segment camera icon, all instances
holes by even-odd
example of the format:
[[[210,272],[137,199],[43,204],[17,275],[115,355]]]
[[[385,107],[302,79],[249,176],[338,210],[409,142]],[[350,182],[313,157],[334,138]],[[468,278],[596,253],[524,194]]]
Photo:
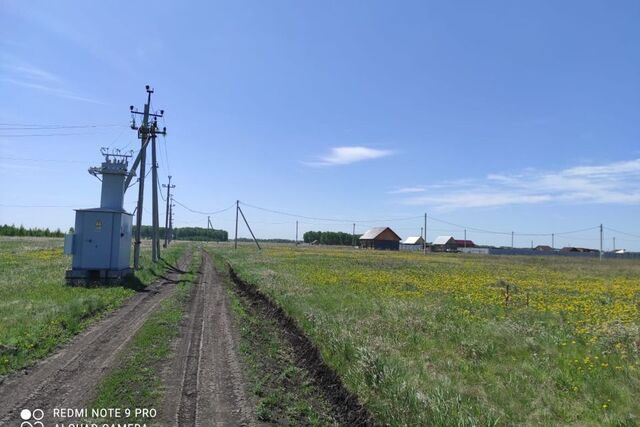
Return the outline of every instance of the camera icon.
[[[44,427],[44,424],[39,420],[42,420],[44,416],[44,411],[41,409],[36,409],[32,411],[28,409],[23,409],[20,413],[20,418],[23,420],[19,427]]]

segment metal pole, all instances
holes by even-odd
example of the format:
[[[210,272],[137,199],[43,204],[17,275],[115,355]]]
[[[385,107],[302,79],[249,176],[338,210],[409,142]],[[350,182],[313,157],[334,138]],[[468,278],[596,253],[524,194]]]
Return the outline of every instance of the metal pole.
[[[552,249],[555,249],[555,241],[554,243],[555,237],[555,233],[552,233]]]
[[[466,248],[467,244],[467,231],[468,230],[464,229],[464,248]]]
[[[169,226],[170,206],[170,202],[171,196],[170,191],[172,187],[171,184],[171,180],[172,176],[170,174],[168,177],[168,185],[166,185],[167,191],[166,201],[165,230],[164,247],[166,248],[168,244],[169,238]]]
[[[169,206],[170,211],[169,222],[169,244],[173,239],[173,207],[175,206],[173,203],[173,196],[171,196],[171,203]]]
[[[298,244],[298,220],[296,220],[296,224],[295,243],[297,247]]]
[[[616,249],[616,237],[613,237],[613,250],[615,253]]]
[[[134,244],[134,269],[140,269],[140,264],[139,260],[140,256],[141,236],[143,205],[144,195],[144,185],[146,170],[146,143],[148,140],[148,123],[150,103],[151,94],[154,91],[147,86],[146,88],[148,95],[147,103],[145,104],[144,109],[143,122],[140,128],[140,133],[142,142],[141,146],[140,165],[139,188],[136,218],[136,234]]]
[[[238,207],[238,209],[243,219],[251,234],[251,235],[259,250],[261,250],[261,248],[254,234],[251,229],[249,224],[244,215],[242,210]]]
[[[512,230],[511,237],[511,247],[513,250],[514,246],[514,233]]]
[[[152,205],[153,209],[152,216],[152,225],[153,231],[152,238],[152,258],[153,262],[157,262],[160,257],[159,230],[159,218],[158,195],[158,188],[159,184],[157,170],[156,136],[153,130],[155,130],[156,123],[154,122],[152,131],[152,180],[153,184],[152,193]]]
[[[603,226],[604,225],[600,224],[600,260],[602,260],[603,256]]]
[[[424,216],[424,234],[423,251],[425,255],[427,251],[427,213],[425,213]]]
[[[234,248],[235,249],[237,249],[238,228],[238,218],[239,204],[239,200],[237,200],[236,206],[236,210],[235,229]]]

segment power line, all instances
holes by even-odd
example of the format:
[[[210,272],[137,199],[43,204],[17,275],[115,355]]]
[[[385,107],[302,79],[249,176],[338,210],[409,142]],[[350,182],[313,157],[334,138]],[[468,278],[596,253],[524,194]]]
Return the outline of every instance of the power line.
[[[205,215],[212,215],[224,212],[229,210],[237,204],[235,203],[226,208],[215,211],[210,212],[206,212],[193,209],[185,205],[174,198],[173,197],[173,201],[184,208],[193,213],[195,213]]]
[[[604,228],[610,231],[618,233],[632,237],[639,238],[640,238],[640,235],[633,234],[631,233],[625,232],[608,227],[605,226]]]
[[[69,163],[91,163],[88,161],[75,160],[63,159],[40,159],[34,158],[16,157],[0,156],[0,159],[5,160],[28,161],[41,162],[45,162],[62,163],[60,162]]]
[[[313,217],[307,216],[276,210],[261,207],[249,204],[242,202],[239,203],[243,205],[252,208],[264,211],[278,214],[293,217],[321,221],[325,221],[343,223],[362,222],[366,222],[370,223],[375,222],[384,222],[401,221],[422,218],[422,216],[417,216],[398,218],[376,219],[366,219],[368,220],[360,219],[361,220],[353,219],[343,219],[329,218]]]
[[[0,207],[7,208],[72,208],[76,206],[72,205],[8,205],[2,204]]]
[[[0,131],[7,130],[45,130],[68,129],[77,129],[100,128],[104,128],[121,127],[125,128],[128,126],[122,125],[118,125],[114,124],[110,125],[31,125],[9,124],[0,124]]]
[[[10,138],[31,137],[41,137],[64,136],[69,136],[92,135],[96,135],[99,133],[93,132],[79,132],[75,133],[59,133],[37,134],[0,134],[0,138]]]

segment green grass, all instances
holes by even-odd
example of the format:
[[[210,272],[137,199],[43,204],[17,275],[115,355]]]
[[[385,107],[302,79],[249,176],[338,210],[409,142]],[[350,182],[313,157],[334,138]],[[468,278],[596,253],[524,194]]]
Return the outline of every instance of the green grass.
[[[221,257],[214,257],[215,267],[221,274],[229,296],[233,313],[240,330],[240,340],[239,351],[245,368],[246,377],[254,397],[256,418],[261,422],[278,425],[292,425],[327,426],[336,424],[332,412],[332,408],[317,388],[307,372],[296,365],[294,352],[277,322],[258,309],[250,300],[234,291],[235,287],[228,276]]]
[[[157,409],[162,395],[161,388],[159,367],[161,362],[167,359],[171,353],[171,342],[178,334],[180,322],[183,317],[184,309],[192,287],[201,258],[196,252],[186,274],[182,275],[179,283],[174,294],[162,303],[160,308],[150,315],[144,324],[124,350],[115,368],[101,381],[97,388],[97,395],[94,401],[90,406],[94,408],[138,408]],[[149,419],[138,417],[133,416],[110,420],[89,420],[101,423],[111,421],[135,423],[148,423]]]
[[[354,392],[379,422],[391,425],[509,425],[519,424],[634,425],[640,424],[640,303],[640,263],[630,261],[519,257],[481,257],[440,254],[428,255],[384,252],[305,248],[269,247],[260,252],[246,246],[237,250],[209,245],[212,251],[226,258],[242,278],[260,288],[291,315],[320,350],[324,361],[339,373],[348,389]]]
[[[49,238],[14,238],[2,237],[0,241],[0,332],[0,376],[25,367],[53,352],[57,346],[67,341],[105,313],[118,307],[129,297],[134,294],[134,290],[121,286],[85,288],[65,286],[64,273],[70,267],[71,257],[62,254],[63,239]],[[150,245],[145,245],[142,254],[142,266],[148,266],[136,274],[143,285],[149,284],[158,272],[150,261]],[[184,248],[184,244],[173,244],[165,255],[169,258],[175,258]]]

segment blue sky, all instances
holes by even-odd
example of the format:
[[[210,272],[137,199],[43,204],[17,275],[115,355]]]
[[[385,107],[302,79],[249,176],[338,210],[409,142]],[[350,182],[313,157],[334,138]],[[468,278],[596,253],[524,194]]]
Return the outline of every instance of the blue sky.
[[[359,233],[374,225],[391,225],[403,237],[420,233],[421,214],[468,227],[468,237],[479,243],[510,244],[510,231],[516,231],[516,245],[549,244],[549,237],[518,235],[560,232],[604,225],[639,237],[605,230],[605,248],[610,248],[615,235],[618,247],[640,250],[640,128],[638,119],[640,111],[640,3],[634,1],[486,2],[286,2],[29,2],[4,0],[0,6],[0,124],[0,223],[67,228],[73,224],[73,207],[93,207],[99,204],[99,183],[85,171],[100,162],[100,146],[132,149],[140,144],[128,126],[130,104],[142,109],[145,83],[154,86],[153,109],[164,109],[169,136],[160,145],[160,175],[173,174],[177,201],[198,211],[213,211],[230,206],[237,198],[251,205],[337,221],[300,219],[300,233],[310,229],[350,231],[354,219]],[[246,207],[245,212],[259,236],[293,238],[295,218]],[[556,238],[556,245],[598,246],[597,229]],[[176,225],[206,225],[206,216],[176,206]],[[430,219],[428,240],[441,233],[462,237],[461,228]],[[233,230],[233,209],[213,216],[214,226]],[[24,129],[24,125],[97,126],[90,128]],[[127,209],[134,208],[135,190],[126,196]],[[502,231],[507,234],[485,234],[470,228]]]

